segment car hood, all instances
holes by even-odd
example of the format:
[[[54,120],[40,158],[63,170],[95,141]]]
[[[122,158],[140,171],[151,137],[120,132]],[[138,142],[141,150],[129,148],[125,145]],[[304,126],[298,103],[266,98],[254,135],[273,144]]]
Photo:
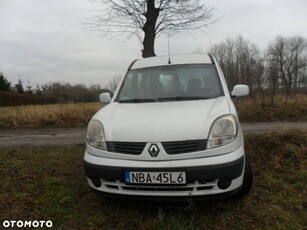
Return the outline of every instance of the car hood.
[[[105,135],[107,141],[147,142],[176,141],[202,139],[207,139],[210,128],[212,123],[216,118],[225,114],[229,114],[229,106],[226,97],[220,97],[215,99],[188,101],[159,102],[151,103],[120,103],[114,102],[109,104],[99,111],[93,118],[102,122],[104,127]]]

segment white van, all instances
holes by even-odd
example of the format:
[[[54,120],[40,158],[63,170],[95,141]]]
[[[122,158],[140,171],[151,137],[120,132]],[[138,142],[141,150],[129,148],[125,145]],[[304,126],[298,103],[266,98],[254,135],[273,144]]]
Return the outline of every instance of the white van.
[[[245,96],[250,92],[247,85],[236,85],[230,94],[221,69],[212,54],[185,54],[149,58],[132,61],[125,76],[111,99],[110,94],[106,93],[100,95],[100,101],[108,104],[99,110],[88,124],[86,149],[84,157],[84,168],[89,186],[94,189],[110,195],[135,196],[145,198],[176,198],[181,199],[186,197],[199,198],[218,196],[229,196],[244,197],[251,189],[253,176],[250,162],[245,153],[243,136],[236,110],[231,98]]]

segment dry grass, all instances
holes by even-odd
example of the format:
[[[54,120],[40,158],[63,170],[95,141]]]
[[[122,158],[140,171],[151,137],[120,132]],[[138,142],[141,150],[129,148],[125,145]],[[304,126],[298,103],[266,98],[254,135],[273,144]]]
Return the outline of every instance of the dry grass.
[[[0,115],[0,128],[30,128],[53,127],[77,127],[86,126],[92,116],[101,108],[101,104],[97,103],[82,103],[78,104],[67,104],[45,105],[18,106],[12,107],[2,107]]]
[[[266,101],[265,106],[260,99],[256,100],[252,100],[251,98],[234,99],[239,115],[240,121],[247,122],[255,122],[278,121],[307,121],[307,95],[299,94],[300,95],[295,95],[287,100],[281,96],[276,97],[274,105],[270,105],[268,97]]]
[[[269,134],[247,136],[246,141],[246,149],[251,158],[254,174],[254,184],[250,193],[243,201],[225,200],[218,200],[194,202],[185,201],[172,203],[152,202],[141,202],[130,200],[117,200],[101,197],[91,191],[87,184],[82,166],[84,150],[83,146],[68,147],[18,148],[0,148],[0,227],[4,220],[52,220],[54,229],[142,229],[146,230],[157,229],[258,229],[306,229],[306,185],[307,181],[306,160],[307,132],[296,130],[285,130]]]

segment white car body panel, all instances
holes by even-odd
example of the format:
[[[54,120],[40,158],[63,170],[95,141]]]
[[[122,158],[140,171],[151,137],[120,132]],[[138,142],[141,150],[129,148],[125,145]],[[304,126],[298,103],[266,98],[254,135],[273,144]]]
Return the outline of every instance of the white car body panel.
[[[190,101],[181,101],[154,103],[120,103],[114,102],[98,112],[93,118],[103,122],[105,133],[105,137],[107,141],[127,141],[152,142],[190,140],[199,139],[206,139],[212,123],[216,118],[229,113],[229,108],[227,100],[224,96],[214,99]]]

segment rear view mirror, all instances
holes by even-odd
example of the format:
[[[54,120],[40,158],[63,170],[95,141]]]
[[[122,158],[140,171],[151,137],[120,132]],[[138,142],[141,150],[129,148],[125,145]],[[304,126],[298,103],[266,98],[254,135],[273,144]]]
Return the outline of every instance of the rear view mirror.
[[[247,96],[249,93],[249,87],[246,85],[235,85],[232,92],[231,93],[232,96],[235,97],[240,97]]]
[[[100,94],[99,99],[101,103],[106,104],[110,102],[111,100],[111,98],[110,93],[106,92],[108,93],[104,93]]]

